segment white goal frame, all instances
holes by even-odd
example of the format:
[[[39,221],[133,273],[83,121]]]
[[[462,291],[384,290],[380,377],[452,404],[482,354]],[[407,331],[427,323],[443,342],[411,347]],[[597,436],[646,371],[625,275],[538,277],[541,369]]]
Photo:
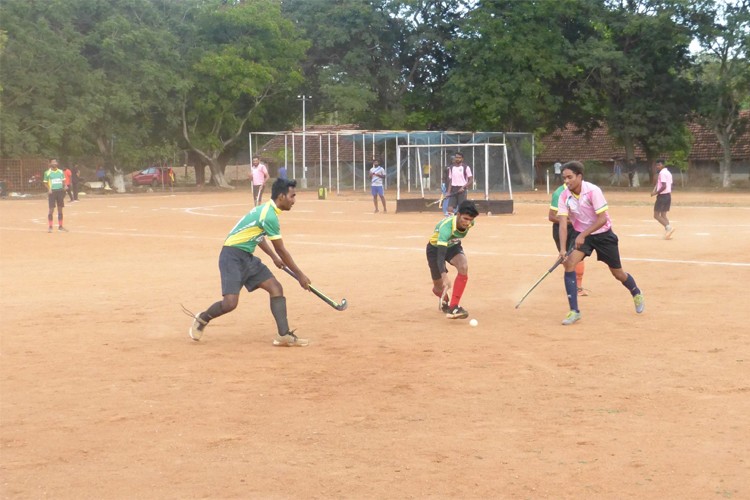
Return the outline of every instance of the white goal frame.
[[[489,152],[491,147],[497,147],[502,149],[502,167],[504,181],[506,181],[510,200],[513,199],[510,171],[507,150],[507,145],[504,143],[485,143],[465,143],[443,144],[399,144],[396,151],[396,163],[397,167],[401,164],[401,154],[403,149],[417,149],[417,153],[422,149],[450,149],[454,151],[464,149],[477,148],[482,147],[484,151],[484,199],[489,201],[489,177],[490,167],[489,160],[490,156]],[[397,168],[397,201],[401,199],[401,168]],[[422,176],[420,176],[420,189],[422,198],[425,198]],[[418,168],[421,173],[422,167],[419,163]],[[418,153],[417,160],[420,164],[420,157]]]

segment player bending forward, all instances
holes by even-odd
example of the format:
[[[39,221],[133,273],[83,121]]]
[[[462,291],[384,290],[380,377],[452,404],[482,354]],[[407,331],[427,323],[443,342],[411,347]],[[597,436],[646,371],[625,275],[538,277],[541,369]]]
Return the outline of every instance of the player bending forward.
[[[441,220],[436,226],[426,248],[427,260],[433,282],[433,293],[440,298],[440,307],[448,319],[462,319],[467,318],[469,313],[459,305],[462,296],[468,279],[468,261],[461,244],[461,240],[467,235],[470,228],[474,226],[474,221],[478,214],[477,208],[473,202],[466,200],[459,204],[457,214]],[[446,261],[455,267],[457,272],[450,301],[447,301],[447,293],[451,287],[451,283],[446,266]]]
[[[200,339],[209,321],[234,310],[238,306],[239,294],[243,286],[250,292],[258,288],[266,290],[270,296],[270,308],[277,325],[278,333],[272,344],[278,346],[306,346],[309,340],[299,338],[289,329],[287,317],[286,299],[283,294],[283,288],[268,268],[253,253],[257,246],[270,256],[276,266],[281,268],[285,265],[295,273],[302,288],[307,290],[311,281],[297,266],[283,244],[280,228],[278,214],[283,211],[290,211],[296,200],[296,180],[277,179],[272,186],[272,199],[264,204],[256,206],[237,223],[226,238],[219,257],[219,264],[223,299],[213,304],[206,310],[195,316],[189,332],[190,337],[196,341]],[[273,243],[272,249],[267,240]]]

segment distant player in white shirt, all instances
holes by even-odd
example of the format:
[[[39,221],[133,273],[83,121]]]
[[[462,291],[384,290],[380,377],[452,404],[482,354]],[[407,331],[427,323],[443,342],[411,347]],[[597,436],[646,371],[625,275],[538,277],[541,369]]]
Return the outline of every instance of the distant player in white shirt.
[[[385,197],[384,196],[384,187],[383,185],[386,174],[385,170],[376,158],[372,163],[372,166],[369,172],[371,179],[371,193],[373,197],[374,209],[375,214],[379,212],[377,199],[380,198],[383,208],[383,213],[387,213]]]
[[[665,227],[665,239],[671,239],[675,229],[671,225],[667,215],[671,207],[671,195],[673,180],[672,174],[665,165],[664,160],[660,159],[656,161],[656,166],[658,174],[657,181],[651,194],[652,197],[657,196],[654,206],[654,218]]]

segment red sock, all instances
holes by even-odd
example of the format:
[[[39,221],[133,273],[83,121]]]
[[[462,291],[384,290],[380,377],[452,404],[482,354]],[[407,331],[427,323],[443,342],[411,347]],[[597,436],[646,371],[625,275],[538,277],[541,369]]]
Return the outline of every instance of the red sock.
[[[458,306],[468,280],[468,275],[458,274],[455,279],[453,287],[453,291],[450,303],[450,308],[452,309]]]

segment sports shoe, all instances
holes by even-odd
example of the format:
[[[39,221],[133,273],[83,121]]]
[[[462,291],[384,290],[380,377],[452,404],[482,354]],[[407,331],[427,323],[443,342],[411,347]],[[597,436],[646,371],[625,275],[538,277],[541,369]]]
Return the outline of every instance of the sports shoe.
[[[460,306],[456,306],[445,315],[449,319],[464,319],[468,317],[469,313],[465,309]]]
[[[200,316],[196,315],[192,324],[189,330],[189,336],[195,341],[199,341],[201,338],[206,327],[208,322],[200,318]]]
[[[562,325],[571,325],[577,322],[581,319],[581,315],[580,312],[575,311],[571,310],[568,314],[565,319],[562,320]]]
[[[670,230],[666,231],[665,235],[665,239],[667,240],[671,240],[676,228],[671,228]]]
[[[638,294],[634,295],[633,298],[635,306],[636,313],[640,314],[644,311],[645,305],[645,299],[643,295],[644,294]]]
[[[440,308],[441,312],[447,314],[451,312],[449,302],[445,301],[443,301],[442,303],[441,301]]]
[[[48,228],[48,233],[52,233],[53,232],[53,228],[51,227]]]
[[[59,226],[58,229],[59,231],[64,232],[68,232],[68,230],[64,227],[63,226]]]
[[[580,286],[577,290],[577,295],[580,296],[587,296],[589,295],[588,291],[581,287]]]
[[[273,343],[274,346],[285,346],[289,347],[294,346],[307,346],[310,340],[297,337],[294,333],[294,331],[290,331],[283,335],[278,335],[274,338]]]

